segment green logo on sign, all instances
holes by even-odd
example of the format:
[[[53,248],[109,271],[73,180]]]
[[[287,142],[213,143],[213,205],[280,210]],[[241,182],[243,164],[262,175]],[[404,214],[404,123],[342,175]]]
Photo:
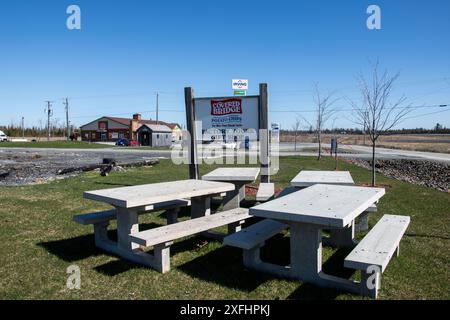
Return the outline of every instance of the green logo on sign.
[[[246,90],[234,90],[234,96],[246,96],[247,93]]]

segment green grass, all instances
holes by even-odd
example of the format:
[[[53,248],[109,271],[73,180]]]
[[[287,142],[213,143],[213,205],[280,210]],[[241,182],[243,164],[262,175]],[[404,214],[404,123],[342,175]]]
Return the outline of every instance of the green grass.
[[[171,247],[172,270],[165,274],[125,261],[95,248],[92,227],[78,225],[71,220],[72,215],[108,207],[99,203],[82,199],[82,191],[187,178],[187,166],[174,166],[168,159],[153,167],[129,169],[126,173],[116,173],[103,178],[96,173],[87,173],[77,177],[42,185],[0,188],[0,298],[5,299],[317,299],[360,299],[360,296],[332,290],[319,288],[296,281],[279,279],[266,274],[247,270],[242,266],[241,250],[223,246],[217,241],[206,241],[198,236],[181,239]],[[400,257],[392,259],[383,275],[380,295],[380,299],[450,299],[450,194],[379,176],[377,181],[386,187],[387,193],[379,203],[379,213],[370,216],[370,226],[374,225],[381,215],[385,213],[411,215],[412,222],[402,241]],[[333,170],[334,162],[327,158],[318,163],[314,158],[284,157],[280,159],[282,170],[272,179],[278,187],[286,186],[299,170],[309,169]],[[289,242],[287,235],[280,235],[267,242],[263,255],[271,262],[288,263]],[[341,268],[346,252],[324,248],[325,272],[348,276],[348,270]],[[81,268],[81,290],[67,290],[66,285],[66,268],[74,263]],[[341,162],[340,170],[349,170],[357,183],[370,183],[370,171]],[[142,223],[148,226],[164,224],[164,216],[159,214],[142,215]],[[201,166],[202,174],[216,166]],[[185,211],[184,218],[189,216]]]
[[[37,142],[4,142],[0,143],[0,148],[58,148],[81,149],[95,149],[108,148],[112,147],[112,146],[95,143],[91,143],[82,141],[78,141],[74,142],[70,141],[41,141]]]

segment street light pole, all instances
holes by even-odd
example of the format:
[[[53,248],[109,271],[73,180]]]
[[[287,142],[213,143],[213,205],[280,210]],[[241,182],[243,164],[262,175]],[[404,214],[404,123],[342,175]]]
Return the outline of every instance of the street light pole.
[[[157,92],[156,95],[156,123],[159,124],[159,92]]]

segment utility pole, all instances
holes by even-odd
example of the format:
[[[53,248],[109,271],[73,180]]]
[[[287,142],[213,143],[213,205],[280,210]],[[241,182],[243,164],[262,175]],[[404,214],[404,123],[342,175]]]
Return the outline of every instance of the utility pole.
[[[69,103],[68,98],[66,98],[64,103],[63,104],[65,105],[66,119],[66,125],[67,141],[71,140],[70,139],[71,132],[69,118]]]
[[[52,105],[52,101],[46,101],[47,103],[47,107],[46,111],[47,115],[47,140],[50,141],[51,131],[51,126],[50,122],[51,118],[53,115]]]
[[[159,92],[157,92],[156,95],[156,123],[159,124]]]
[[[22,138],[25,138],[25,133],[24,122],[24,118],[22,115]]]

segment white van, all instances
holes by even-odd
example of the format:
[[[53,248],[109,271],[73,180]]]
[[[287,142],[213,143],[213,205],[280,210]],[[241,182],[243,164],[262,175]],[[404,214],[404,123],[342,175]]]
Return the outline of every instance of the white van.
[[[0,130],[0,142],[5,142],[9,140],[9,138],[4,132]]]

